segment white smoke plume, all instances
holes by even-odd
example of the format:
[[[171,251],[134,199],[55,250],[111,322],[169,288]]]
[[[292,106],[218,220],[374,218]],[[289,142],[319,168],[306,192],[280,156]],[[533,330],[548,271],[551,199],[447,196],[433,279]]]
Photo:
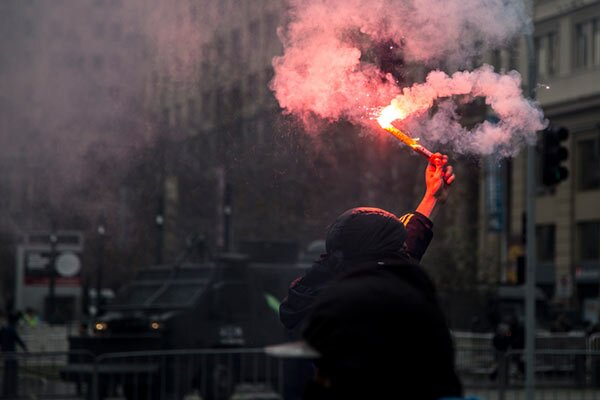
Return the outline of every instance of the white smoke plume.
[[[433,71],[427,77],[426,82],[404,89],[402,93],[392,100],[392,106],[410,117],[405,125],[428,142],[439,143],[450,147],[456,152],[470,154],[513,156],[523,144],[535,142],[535,132],[545,127],[542,111],[533,103],[522,96],[520,75],[515,71],[502,75],[495,73],[490,65],[485,65],[477,70],[457,72],[450,76],[440,71]],[[478,97],[485,98],[486,105],[492,109],[499,120],[496,124],[486,120],[469,131],[459,123],[455,102],[450,100],[458,95],[461,102],[468,102]],[[436,102],[437,110],[430,116],[427,112]]]
[[[367,2],[359,0],[292,0],[290,22],[285,32],[280,32],[285,54],[273,59],[275,74],[271,87],[284,111],[300,116],[307,123],[314,117],[330,121],[344,118],[356,123],[370,125],[368,117],[370,110],[383,108],[394,98],[406,107],[407,125],[430,142],[451,143],[455,150],[468,153],[487,154],[500,151],[504,155],[514,155],[519,144],[533,139],[533,131],[543,127],[543,115],[535,104],[524,99],[520,87],[520,75],[515,72],[505,75],[496,74],[489,66],[473,72],[461,72],[449,77],[438,70],[429,74],[425,83],[402,90],[392,74],[379,68],[371,49],[385,43],[387,56],[397,60],[400,66],[422,64],[430,68],[435,67],[465,68],[473,57],[487,50],[508,44],[523,30],[527,20],[521,0],[451,0],[445,1],[375,0]],[[498,125],[483,123],[470,132],[459,125],[451,101],[458,94],[471,99],[482,95],[502,120]],[[425,113],[436,102],[438,113]],[[448,98],[437,105],[436,99]]]

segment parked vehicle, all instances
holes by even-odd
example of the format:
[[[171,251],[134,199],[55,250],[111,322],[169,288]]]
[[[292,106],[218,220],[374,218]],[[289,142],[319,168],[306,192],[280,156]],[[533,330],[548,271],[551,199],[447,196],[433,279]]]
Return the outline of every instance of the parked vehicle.
[[[278,317],[278,304],[286,294],[289,283],[304,272],[305,266],[294,263],[284,263],[252,262],[248,257],[238,254],[227,254],[215,262],[152,266],[140,270],[134,280],[123,287],[102,315],[93,321],[93,334],[88,335],[70,336],[69,343],[71,352],[86,350],[96,356],[109,353],[180,349],[239,348],[258,347],[286,341],[285,333]],[[118,369],[123,376],[123,382],[135,381],[127,378],[138,373],[140,368],[147,372],[148,363],[120,365]],[[85,367],[76,357],[72,357],[69,364],[62,372],[64,377],[75,376],[79,379]],[[140,387],[127,388],[124,384],[124,392],[140,393]],[[157,360],[156,368],[169,368],[169,365],[159,365]],[[227,366],[207,366],[212,369],[227,368]],[[189,385],[194,385],[194,380],[190,379]]]

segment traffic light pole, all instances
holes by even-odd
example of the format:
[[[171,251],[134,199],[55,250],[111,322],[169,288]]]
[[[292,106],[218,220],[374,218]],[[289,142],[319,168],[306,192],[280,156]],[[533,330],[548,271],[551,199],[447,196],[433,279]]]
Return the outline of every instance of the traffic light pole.
[[[526,262],[525,285],[525,377],[526,400],[533,400],[535,395],[535,343],[536,321],[535,299],[536,285],[536,250],[535,223],[536,219],[535,212],[536,190],[536,144],[528,146],[527,156],[526,185]],[[529,97],[535,100],[537,85],[537,67],[533,34],[534,28],[534,13],[532,1],[530,0],[529,5],[530,25],[525,36],[528,59],[528,79]]]

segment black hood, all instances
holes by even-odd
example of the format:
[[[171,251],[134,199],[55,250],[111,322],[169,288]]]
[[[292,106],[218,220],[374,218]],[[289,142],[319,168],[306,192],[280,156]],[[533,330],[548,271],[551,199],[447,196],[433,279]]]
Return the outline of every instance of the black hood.
[[[365,261],[383,257],[392,257],[401,253],[407,236],[407,232],[404,226],[395,215],[379,208],[360,207],[348,210],[339,216],[328,230],[326,241],[326,250],[328,255],[342,261]]]

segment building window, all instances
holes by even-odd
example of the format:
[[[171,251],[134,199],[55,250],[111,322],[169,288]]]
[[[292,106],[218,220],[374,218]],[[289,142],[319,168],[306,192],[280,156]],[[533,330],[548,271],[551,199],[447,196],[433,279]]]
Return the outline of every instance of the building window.
[[[209,91],[204,91],[202,95],[202,101],[203,119],[208,119],[209,121],[214,112],[212,105],[212,99],[211,92]]]
[[[518,51],[518,44],[513,43],[509,49],[509,64],[508,69],[517,69],[518,67],[519,54]]]
[[[491,64],[494,66],[495,70],[502,70],[503,67],[502,62],[501,51],[500,49],[496,49],[492,51],[491,58]]]
[[[164,125],[169,126],[170,124],[170,111],[168,108],[164,108],[166,109],[163,109],[163,121]]]
[[[256,119],[253,117],[245,122],[245,141],[251,143],[257,143],[257,134],[256,136],[257,127],[256,129],[257,124]]]
[[[100,55],[94,55],[93,58],[93,64],[96,69],[102,69],[104,64],[104,60],[102,56]]]
[[[113,100],[119,100],[120,98],[121,92],[119,88],[115,86],[111,86],[109,89],[109,97]]]
[[[579,190],[591,190],[600,189],[600,138],[597,137],[578,141],[577,146],[577,151],[576,155],[577,161],[577,168],[578,186]]]
[[[267,101],[275,101],[275,98],[271,92],[269,88],[270,83],[274,76],[274,71],[272,67],[266,67],[264,73],[264,81],[263,88],[260,89],[265,91],[261,93],[265,93]]]
[[[595,18],[593,26],[592,44],[593,46],[592,50],[593,58],[593,66],[600,66],[600,18]]]
[[[225,52],[224,45],[224,40],[221,38],[223,37],[217,37],[216,42],[217,56],[218,62],[222,62],[224,57]]]
[[[257,21],[252,21],[249,25],[249,39],[250,45],[249,47],[254,50],[258,49],[260,47],[259,26]]]
[[[558,71],[558,36],[556,32],[552,32],[550,33],[536,37],[535,43],[536,49],[536,54],[538,69],[538,73],[540,77],[547,77],[556,75]]]
[[[555,258],[555,224],[546,224],[542,225],[536,225],[536,241],[537,259],[540,264],[554,264]]]
[[[243,104],[242,101],[241,92],[239,83],[238,83],[231,89],[230,94],[229,104],[230,108],[230,113],[233,114],[239,114],[241,110]]]
[[[269,88],[268,87],[271,81],[274,77],[274,69],[271,67],[266,67],[264,71],[265,87]]]
[[[198,18],[198,6],[195,4],[190,4],[189,9],[189,13],[191,20],[193,23],[197,22]]]
[[[224,100],[225,102],[224,89],[220,88],[216,90],[216,95],[214,107],[215,107],[215,114],[214,114],[217,120],[217,123],[221,123],[225,114],[224,106],[225,108]]]
[[[268,13],[266,17],[265,26],[265,43],[270,43],[274,37],[275,38],[276,38],[277,28],[278,24],[276,15],[273,13]]]
[[[112,27],[112,32],[114,40],[120,40],[122,35],[122,28],[120,24],[118,23],[114,23]]]
[[[196,107],[195,100],[193,99],[189,99],[188,102],[188,114],[187,112],[188,119],[188,123],[190,127],[194,127],[195,126],[196,116]]]
[[[241,53],[240,33],[240,29],[234,29],[231,33],[231,39],[230,37],[231,43],[230,47],[231,51],[231,56],[234,60],[236,57],[240,57]]]
[[[600,221],[587,221],[585,222],[581,222],[577,224],[577,241],[578,259],[581,264],[596,264],[600,263]]]
[[[264,117],[257,119],[257,121],[255,127],[255,142],[261,145],[265,143],[265,122]]]
[[[96,37],[100,38],[104,37],[105,31],[105,27],[104,23],[100,22],[96,24],[95,29],[95,33]]]
[[[180,126],[182,121],[182,108],[180,104],[176,104],[174,108],[174,125],[176,126]]]
[[[218,2],[218,13],[222,15],[227,9],[227,7],[226,0],[221,0],[219,1]]]
[[[256,73],[251,73],[253,74],[248,75],[247,80],[246,91],[247,89],[247,95],[249,98],[253,98],[258,99],[258,91],[257,84],[258,78]]]
[[[575,68],[588,68],[594,66],[600,66],[600,18],[596,18],[594,19],[588,20],[575,25]]]
[[[210,71],[210,65],[207,61],[203,61],[201,69],[202,71],[201,75],[202,73],[201,79],[205,79],[207,80],[209,79]]]

